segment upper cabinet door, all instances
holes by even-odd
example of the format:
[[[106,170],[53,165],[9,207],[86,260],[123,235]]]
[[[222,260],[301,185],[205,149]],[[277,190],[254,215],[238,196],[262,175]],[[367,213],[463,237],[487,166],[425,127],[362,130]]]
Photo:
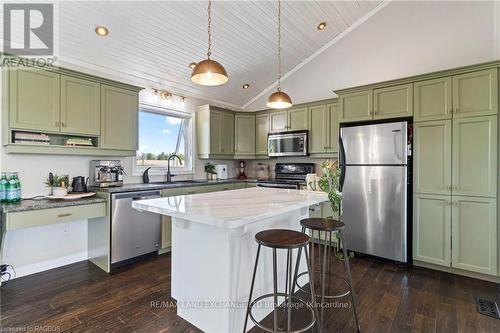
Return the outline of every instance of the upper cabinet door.
[[[256,155],[268,155],[267,144],[268,144],[269,122],[269,113],[260,114],[256,115],[256,146],[255,150]]]
[[[270,119],[270,131],[273,132],[279,132],[286,131],[288,126],[287,115],[287,111],[274,111],[269,113]]]
[[[218,111],[210,110],[209,114],[210,120],[210,137],[209,142],[210,140],[209,154],[221,154],[222,150],[222,145],[221,147],[222,142],[221,137],[222,139],[222,112]]]
[[[255,125],[255,115],[251,114],[246,115],[242,114],[235,114],[235,155],[242,156],[255,156],[255,146],[256,148],[255,139],[256,132]]]
[[[451,255],[450,251],[451,247],[451,196],[420,194],[415,194],[413,198],[413,259],[444,266],[450,267],[451,261]]]
[[[445,77],[443,78],[433,79],[414,83],[414,117],[415,121],[423,121],[445,119],[450,119],[452,115],[452,77]]]
[[[329,129],[329,139],[328,152],[334,152],[338,153],[339,143],[339,106],[337,102],[332,104],[328,104],[327,107],[330,116]]]
[[[382,119],[402,117],[411,117],[413,114],[413,83],[377,89],[373,91],[374,104],[373,107],[374,119]]]
[[[497,193],[497,116],[486,116],[484,117],[458,118],[453,120],[453,186],[452,190],[454,195],[481,196],[488,197],[496,197]]]
[[[138,92],[105,85],[101,85],[101,147],[106,149],[131,150],[138,150]]]
[[[60,75],[52,72],[36,69],[20,67],[16,69],[9,69],[10,80],[9,89],[10,127],[16,129],[25,129],[47,131],[53,131],[55,132],[60,130]]]
[[[373,119],[373,90],[368,90],[359,92],[344,94],[339,96],[340,110],[339,118],[340,122],[351,122],[369,120]]]
[[[437,121],[423,122],[414,124],[414,138],[413,142],[414,148],[414,159],[413,163],[414,169],[413,173],[414,193],[443,194],[451,195],[451,120],[439,120]]]
[[[497,199],[491,198],[465,197],[453,196],[452,223],[452,267],[492,275],[497,275],[497,221],[496,217],[497,213],[496,204]]]
[[[100,135],[100,84],[90,81],[62,75],[61,78],[61,132],[80,134],[96,135]]]
[[[498,92],[497,69],[490,69],[476,72],[453,76],[453,99],[454,117],[466,117],[488,115],[496,115],[498,112]]]
[[[308,126],[308,109],[309,108],[306,107],[302,108],[292,109],[288,110],[288,121],[287,130],[291,131],[298,130],[307,130]]]
[[[234,155],[234,113],[227,113],[223,112],[222,115],[222,121],[221,144],[221,154],[228,155]]]
[[[308,137],[309,143],[309,151],[311,154],[322,153],[326,153],[328,149],[329,145],[329,122],[330,118],[329,111],[326,105],[321,105],[317,106],[309,107],[309,133]]]

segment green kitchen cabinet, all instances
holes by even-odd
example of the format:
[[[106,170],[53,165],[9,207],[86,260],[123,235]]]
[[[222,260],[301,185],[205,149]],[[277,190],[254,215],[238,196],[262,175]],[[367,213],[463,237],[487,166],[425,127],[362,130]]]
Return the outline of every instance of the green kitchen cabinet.
[[[269,121],[270,117],[269,113],[262,113],[255,116],[256,128],[255,154],[259,156],[263,156],[268,157],[268,145]]]
[[[416,122],[421,121],[425,121],[447,119],[451,119],[453,110],[452,105],[452,77],[444,77],[440,78],[416,82],[413,84],[414,90],[414,119]]]
[[[300,108],[290,109],[287,111],[288,117],[287,131],[303,130],[307,130],[308,126],[308,108],[306,107],[302,107]]]
[[[235,122],[234,113],[231,111],[208,105],[204,105],[196,108],[196,121],[197,149],[198,157],[203,159],[216,158],[233,158],[234,154],[234,128]]]
[[[454,196],[452,208],[452,267],[492,275],[497,275],[497,200],[493,198],[468,197]]]
[[[363,91],[343,94],[339,96],[339,120],[341,123],[361,121],[371,120],[373,116],[373,89]]]
[[[308,137],[309,143],[309,154],[319,154],[326,153],[330,144],[329,137],[329,130],[330,114],[328,109],[326,105],[320,105],[316,106],[309,107],[309,133]]]
[[[413,187],[415,193],[419,193],[451,195],[452,154],[451,149],[452,132],[451,127],[451,120],[438,120],[434,121],[420,122],[414,124],[413,140],[413,150],[414,154],[413,165]]]
[[[496,115],[498,112],[498,80],[497,69],[492,69],[479,71],[453,76],[453,113],[454,117],[465,117],[491,115]]]
[[[282,132],[287,130],[288,124],[287,111],[273,111],[269,113],[270,128],[270,132]]]
[[[420,194],[414,194],[413,199],[413,259],[430,263],[449,267],[451,260],[451,223],[452,218],[451,205],[451,196]]]
[[[101,85],[101,148],[106,149],[118,149],[130,151],[133,156],[138,148],[138,92],[121,88],[105,85]]]
[[[317,156],[319,157],[324,155],[325,157],[338,152],[338,138],[339,134],[338,111],[338,103],[329,103],[331,104],[317,105],[309,107],[309,124],[308,129],[309,133],[308,137],[309,141],[309,153],[313,156]]]
[[[413,84],[406,84],[376,89],[373,90],[373,111],[374,119],[382,119],[404,117],[409,117],[413,116]]]
[[[270,132],[281,132],[285,131],[306,130],[308,127],[308,107],[301,107],[292,109],[280,111],[272,111],[269,113],[270,121]]]
[[[255,156],[256,144],[256,119],[255,115],[251,114],[237,114],[234,116],[235,126],[235,149],[234,153],[236,158],[252,158]]]
[[[220,149],[220,153],[224,155],[234,155],[234,137],[235,137],[234,133],[235,117],[233,113],[223,112],[221,118]]]
[[[86,80],[64,75],[61,75],[61,121],[60,126],[62,132],[74,134],[93,135],[100,135],[100,84],[92,81]]]
[[[60,75],[56,73],[37,69],[22,67],[8,69],[9,81],[9,123],[11,128],[16,129],[20,129],[44,131],[58,132],[60,128]]]
[[[481,196],[488,197],[497,197],[497,116],[484,116],[482,117],[458,118],[453,119],[452,187],[453,195]]]

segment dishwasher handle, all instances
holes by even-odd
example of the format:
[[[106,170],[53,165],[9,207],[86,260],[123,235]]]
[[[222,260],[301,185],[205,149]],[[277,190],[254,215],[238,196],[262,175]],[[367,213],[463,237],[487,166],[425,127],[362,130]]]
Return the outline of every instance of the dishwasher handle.
[[[136,191],[134,192],[127,192],[112,194],[112,201],[114,201],[120,199],[127,199],[138,200],[149,199],[160,198],[161,196],[161,192],[159,191]]]
[[[159,194],[158,196],[154,195],[156,196],[145,196],[135,197],[131,199],[134,201],[140,200],[153,199],[160,198]]]

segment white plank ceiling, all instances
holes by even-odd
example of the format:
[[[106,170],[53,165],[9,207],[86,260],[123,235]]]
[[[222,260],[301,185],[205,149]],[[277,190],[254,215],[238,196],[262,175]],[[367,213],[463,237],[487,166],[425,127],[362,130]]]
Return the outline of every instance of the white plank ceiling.
[[[200,87],[190,81],[189,63],[205,59],[207,46],[207,1],[106,1],[92,2],[72,1],[59,3],[59,54],[62,61],[80,68],[88,68],[98,73],[111,73],[130,82],[135,82],[152,87],[167,89],[177,94],[201,98],[239,109],[263,90],[275,82],[277,74],[276,54],[277,16],[277,1],[216,1],[212,3],[213,58],[224,65],[230,78],[227,84],[217,87]],[[377,7],[383,1],[282,1],[282,43],[283,73],[288,72],[338,35]],[[106,25],[110,31],[109,36],[104,38],[97,36],[94,32],[95,25]],[[316,27],[321,20],[327,22],[327,28],[323,31],[317,31]],[[251,88],[244,90],[240,87],[245,83],[249,83]]]

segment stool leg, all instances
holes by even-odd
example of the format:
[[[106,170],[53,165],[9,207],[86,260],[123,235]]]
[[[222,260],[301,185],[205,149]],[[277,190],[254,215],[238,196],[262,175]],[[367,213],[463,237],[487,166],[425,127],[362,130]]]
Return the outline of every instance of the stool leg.
[[[325,305],[324,307],[325,299],[326,278],[327,270],[327,260],[328,248],[326,240],[326,232],[325,235],[325,243],[323,246],[323,261],[321,273],[321,309],[320,313],[321,319],[321,328],[323,324],[324,315],[324,311]]]
[[[344,240],[344,235],[343,230],[339,230],[340,240],[342,243],[343,253],[344,257],[345,269],[347,274],[350,290],[353,306],[353,310],[357,328],[357,331],[360,332],[360,327],[358,319],[356,303],[352,280],[351,272],[350,271],[349,258]]]
[[[287,269],[288,281],[285,282],[290,285],[289,286],[288,290],[289,290],[287,306],[288,306],[287,311],[287,332],[291,332],[291,312],[292,292],[292,254],[290,249],[288,249],[288,255],[287,259],[288,259],[287,265]]]
[[[274,332],[278,332],[278,308],[277,310],[278,304],[278,297],[277,292],[278,294],[277,279],[277,258],[276,260],[277,255],[276,252],[277,252],[275,248],[273,248],[273,276],[274,296]]]
[[[244,324],[243,333],[246,333],[246,331],[248,320],[250,309],[250,304],[252,299],[252,295],[254,287],[254,285],[258,263],[260,252],[261,246],[259,243],[257,250],[256,258],[253,273],[250,291],[247,307],[246,315]]]
[[[314,314],[317,322],[317,326],[320,332],[321,332],[321,325],[319,316],[317,308],[316,296],[315,294],[314,281],[312,277],[311,271],[312,273],[310,262],[310,258],[308,253],[307,246],[304,246],[304,250],[306,259],[307,267],[309,275],[310,283],[311,298]]]

